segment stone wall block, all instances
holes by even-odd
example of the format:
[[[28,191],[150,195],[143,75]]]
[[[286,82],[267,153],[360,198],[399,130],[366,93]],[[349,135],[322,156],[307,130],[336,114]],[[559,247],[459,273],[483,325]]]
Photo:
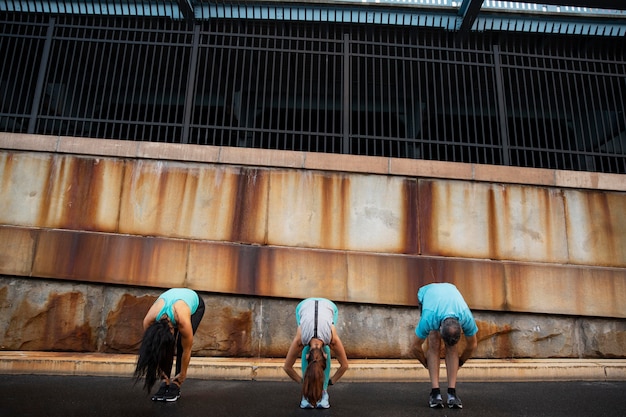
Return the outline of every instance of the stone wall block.
[[[55,282],[28,280],[14,280],[2,278],[0,282],[0,315],[4,318],[0,327],[1,334],[0,347],[5,350],[41,350],[89,352],[96,351],[101,308],[101,289],[87,293],[81,285],[64,284]]]
[[[239,298],[216,295],[201,294],[205,304],[205,314],[195,336],[192,350],[194,355],[217,357],[250,357],[258,355],[259,345],[257,329],[254,323],[258,306],[250,300]]]
[[[103,351],[109,353],[138,353],[143,335],[143,318],[157,297],[157,291],[151,291],[147,294],[140,295],[138,291],[132,291],[132,293],[115,291],[115,299],[109,294],[108,302],[104,311],[106,327]]]
[[[626,193],[571,190],[564,190],[567,218],[569,257],[573,263],[586,265],[603,266],[626,267]]]
[[[409,211],[416,208],[416,196],[406,192],[406,180],[399,177],[347,174],[310,171],[297,171],[275,170],[271,174],[271,183],[268,210],[268,243],[274,245],[340,250],[375,251],[395,253],[415,252],[417,248],[407,243],[415,241],[416,228],[412,229],[406,224],[416,224],[415,220],[417,213]]]
[[[421,253],[425,255],[448,256],[470,258],[563,263],[568,261],[567,238],[564,216],[564,209],[561,192],[554,189],[514,185],[492,184],[475,182],[420,180],[419,191],[420,229],[419,233]]]
[[[130,234],[240,242],[262,244],[265,238],[266,210],[268,179],[268,170],[260,169],[185,163],[167,161],[148,161],[140,160],[128,167],[125,177],[121,199],[120,220],[120,232]]]
[[[570,358],[579,356],[579,341],[577,333],[577,323],[574,318],[533,315],[498,314],[492,313],[478,312],[474,314],[479,328],[478,337],[478,346],[475,357],[486,358],[544,358],[551,357]]]
[[[626,357],[626,320],[620,320],[620,321],[604,319],[596,320],[581,320],[581,336],[583,347],[582,357],[601,358],[622,358]]]

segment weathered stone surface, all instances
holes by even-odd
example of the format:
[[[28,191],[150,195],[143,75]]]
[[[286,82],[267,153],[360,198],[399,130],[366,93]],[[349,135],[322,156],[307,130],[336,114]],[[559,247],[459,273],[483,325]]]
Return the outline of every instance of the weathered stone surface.
[[[605,320],[581,321],[581,336],[583,343],[582,357],[588,357],[623,358],[626,356],[626,321]]]
[[[94,287],[87,289],[85,285],[76,285],[56,282],[23,280],[8,280],[3,277],[0,283],[0,316],[4,318],[0,323],[0,347],[5,350],[93,351],[97,349],[97,335],[102,307],[101,298],[102,287]]]
[[[0,350],[25,350],[136,353],[142,337],[142,319],[152,303],[164,289],[88,284],[74,284],[62,281],[0,277],[0,316],[8,319],[0,321]],[[474,311],[479,329],[476,358],[626,358],[626,320]],[[193,352],[194,356],[231,357],[284,357],[296,331],[295,308],[300,299],[285,299],[235,296],[201,292],[207,310],[194,339]],[[348,303],[337,303],[339,310],[338,330],[350,359],[408,359],[414,357],[413,348],[416,341],[414,330],[419,318],[417,308]],[[460,348],[465,346],[462,338]]]
[[[137,352],[141,343],[143,331],[143,319],[146,313],[157,297],[156,295],[141,295],[134,291],[131,293],[122,293],[118,291],[108,291],[106,296],[107,304],[112,306],[108,312],[104,312],[106,320],[105,337],[104,345],[102,349],[104,352],[117,353],[122,353]]]
[[[580,351],[580,342],[577,329],[578,325],[577,319],[570,317],[559,317],[534,315],[497,314],[480,312],[475,314],[479,330],[478,337],[479,343],[476,356],[486,358],[543,358],[558,357],[562,358],[579,357]]]

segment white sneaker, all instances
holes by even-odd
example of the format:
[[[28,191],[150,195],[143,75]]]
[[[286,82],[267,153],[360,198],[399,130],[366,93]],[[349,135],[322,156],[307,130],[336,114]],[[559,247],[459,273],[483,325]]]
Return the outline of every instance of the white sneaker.
[[[309,403],[307,399],[303,396],[301,400],[300,407],[300,408],[305,409],[313,409],[314,407]]]
[[[326,409],[330,408],[329,400],[329,396],[326,390],[324,390],[323,393],[322,398],[317,404],[316,408],[320,409],[321,408]]]

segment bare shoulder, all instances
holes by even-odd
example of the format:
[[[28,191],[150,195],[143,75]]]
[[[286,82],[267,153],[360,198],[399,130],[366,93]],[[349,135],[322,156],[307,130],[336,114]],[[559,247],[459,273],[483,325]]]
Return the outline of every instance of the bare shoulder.
[[[149,326],[149,324],[157,320],[157,315],[164,305],[165,301],[163,299],[159,298],[153,304],[145,315],[143,325],[144,323],[144,328],[148,326]]]
[[[175,318],[177,323],[186,323],[190,322],[191,318],[191,310],[189,306],[186,302],[182,300],[177,300],[173,305],[173,309],[176,316]]]

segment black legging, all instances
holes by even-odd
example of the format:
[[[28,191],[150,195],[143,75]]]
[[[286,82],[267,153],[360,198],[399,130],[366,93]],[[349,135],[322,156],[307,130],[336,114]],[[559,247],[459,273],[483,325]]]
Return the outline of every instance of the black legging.
[[[195,313],[194,312],[191,316],[192,333],[195,335],[197,329],[203,317],[205,310],[205,305],[203,300],[198,294],[199,303]],[[180,373],[182,365],[182,357],[183,353],[182,340],[179,336],[178,328],[176,329],[174,334],[176,341],[176,371],[175,375],[178,375]],[[170,374],[171,374],[171,364],[170,366]],[[172,376],[168,374],[168,378]]]

